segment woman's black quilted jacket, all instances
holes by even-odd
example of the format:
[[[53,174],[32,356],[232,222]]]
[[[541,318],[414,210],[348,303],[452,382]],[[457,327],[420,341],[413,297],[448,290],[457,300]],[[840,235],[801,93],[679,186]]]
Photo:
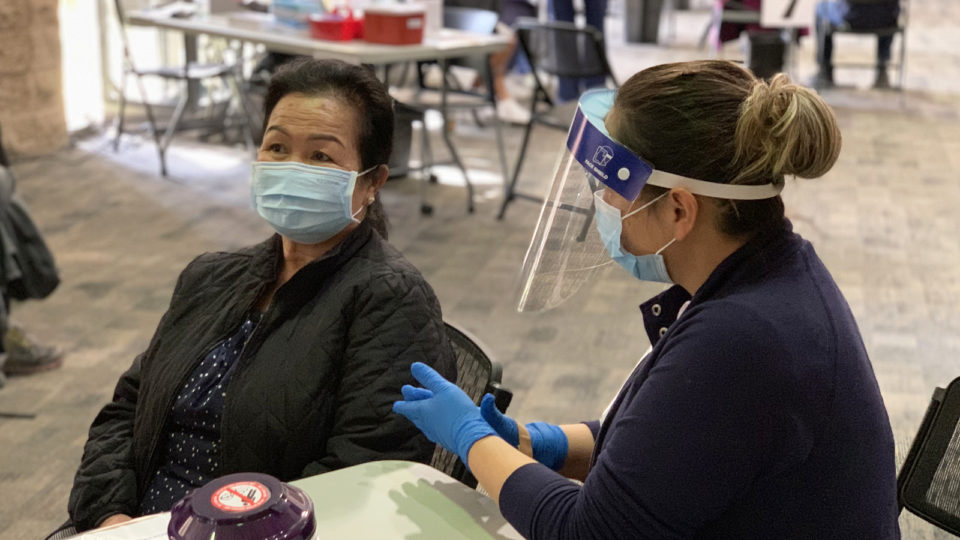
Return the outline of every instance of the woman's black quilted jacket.
[[[455,359],[445,335],[438,299],[418,271],[364,222],[328,254],[304,267],[275,293],[274,299],[247,343],[227,387],[221,427],[221,474],[245,471],[265,472],[287,481],[381,458],[429,461],[435,447],[406,419],[390,411],[403,383],[415,384],[408,370],[413,361],[424,361],[455,381]],[[263,243],[235,253],[206,253],[189,264],[179,277],[171,302],[148,347],[119,379],[112,402],[103,408],[93,422],[69,500],[70,517],[79,530],[90,529],[112,513],[137,514],[140,498],[158,466],[158,444],[168,411],[189,374],[213,346],[235,332],[267,287],[276,281],[282,254],[281,240],[276,236]]]

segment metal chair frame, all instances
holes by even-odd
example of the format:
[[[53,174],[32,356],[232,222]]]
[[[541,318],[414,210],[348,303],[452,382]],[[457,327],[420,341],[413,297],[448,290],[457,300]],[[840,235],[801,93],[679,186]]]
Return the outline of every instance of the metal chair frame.
[[[493,77],[488,55],[482,55],[482,65],[481,73],[485,80],[486,92],[482,93],[467,89],[461,88],[450,72],[450,66],[457,63],[459,59],[442,59],[438,61],[442,72],[442,88],[431,88],[425,84],[422,68],[430,62],[418,62],[416,72],[419,86],[417,92],[418,99],[426,91],[439,90],[441,94],[439,108],[444,120],[442,135],[453,164],[459,169],[464,179],[467,191],[467,211],[472,214],[475,210],[474,201],[474,187],[469,177],[467,169],[456,148],[452,139],[451,124],[448,120],[449,111],[456,109],[466,109],[471,110],[478,124],[483,125],[476,113],[478,108],[492,107],[496,112],[496,98],[493,86]],[[445,7],[444,12],[444,27],[480,33],[494,33],[499,14],[485,9],[464,7]],[[505,180],[508,170],[501,124],[495,112],[491,120],[494,127],[501,172]],[[423,153],[425,161],[423,165],[424,170],[436,164],[433,160],[426,134],[426,127],[424,124]],[[424,184],[421,188],[421,212],[426,215],[431,214],[433,209],[426,199],[426,188]],[[459,102],[451,102],[448,97],[452,94],[477,98],[477,101]],[[422,109],[429,108],[426,104],[405,104],[409,106]],[[427,176],[431,182],[435,181],[435,176],[431,174]]]
[[[530,18],[519,18],[514,26],[520,45],[530,62],[535,85],[530,107],[530,120],[525,127],[518,157],[509,183],[505,185],[504,197],[496,219],[502,220],[509,205],[515,198],[539,203],[543,203],[543,197],[517,192],[516,188],[534,124],[538,124],[561,131],[568,131],[570,122],[564,123],[551,118],[549,114],[557,108],[538,72],[569,77],[603,75],[615,88],[618,84],[606,56],[603,34],[591,26],[580,26],[567,22],[543,22]],[[579,74],[566,72],[558,73],[547,70],[541,65],[529,40],[530,33],[537,30],[573,32],[589,37],[589,42],[594,44],[596,54],[601,64],[595,72]],[[538,111],[538,107],[541,103],[549,107],[543,111]]]
[[[119,100],[116,127],[116,133],[113,143],[114,152],[119,149],[119,142],[124,130],[124,115],[127,101],[126,96],[127,76],[135,76],[142,103],[159,156],[161,176],[168,177],[166,153],[170,143],[191,100],[190,86],[206,79],[220,78],[225,87],[230,89],[240,105],[245,144],[249,147],[253,146],[253,133],[243,96],[239,70],[241,66],[223,63],[215,64],[202,64],[191,61],[189,57],[183,66],[146,69],[139,69],[134,62],[126,30],[126,19],[122,0],[114,0],[113,4],[118,21],[123,54],[123,66],[119,88]],[[171,118],[162,135],[158,127],[153,107],[149,102],[143,80],[144,76],[150,76],[185,82],[187,87],[182,92]]]

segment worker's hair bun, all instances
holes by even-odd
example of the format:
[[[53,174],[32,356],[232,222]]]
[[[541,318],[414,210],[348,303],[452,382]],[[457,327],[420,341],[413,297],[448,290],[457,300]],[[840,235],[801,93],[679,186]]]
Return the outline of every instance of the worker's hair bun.
[[[787,75],[780,73],[767,82],[759,79],[742,105],[735,133],[735,160],[739,167],[739,177],[733,183],[756,183],[750,181],[759,177],[780,179],[787,174],[806,178],[815,178],[824,175],[836,163],[841,147],[841,136],[835,116],[829,106],[812,90],[793,83]]]

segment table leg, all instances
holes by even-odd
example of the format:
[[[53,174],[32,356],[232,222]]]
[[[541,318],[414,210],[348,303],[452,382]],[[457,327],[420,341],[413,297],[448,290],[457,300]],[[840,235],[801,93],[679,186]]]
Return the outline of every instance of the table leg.
[[[449,65],[447,59],[440,60],[443,77],[443,81],[441,89],[441,114],[443,121],[442,135],[454,162],[461,171],[466,185],[468,201],[467,202],[467,210],[470,214],[474,212],[474,190],[466,169],[452,141],[448,119],[448,100],[449,84],[447,78]]]
[[[190,64],[198,62],[198,36],[185,33],[184,38],[185,63],[184,68],[186,74]],[[187,89],[187,103],[188,107],[194,110],[199,101],[201,86],[200,81],[194,80],[188,80]]]

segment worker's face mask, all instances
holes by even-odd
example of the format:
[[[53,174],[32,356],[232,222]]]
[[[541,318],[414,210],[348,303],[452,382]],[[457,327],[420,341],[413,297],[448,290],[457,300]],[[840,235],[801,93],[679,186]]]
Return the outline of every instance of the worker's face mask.
[[[624,251],[621,244],[622,226],[621,212],[595,195],[603,190],[611,190],[633,207],[646,184],[667,188],[683,188],[695,194],[722,199],[751,200],[777,197],[783,184],[731,185],[689,178],[658,170],[612,138],[603,123],[614,103],[616,91],[600,89],[586,92],[581,98],[562,153],[523,264],[518,311],[539,311],[555,307],[577,292],[582,285],[596,279],[598,270],[614,260],[638,279],[649,281],[670,281],[661,253],[672,241],[653,254],[636,256]]]
[[[359,223],[356,217],[362,209],[352,212],[352,200],[357,177],[376,169],[371,168],[359,173],[330,167],[316,166],[295,162],[253,162],[251,186],[251,199],[253,207],[279,234],[296,242],[306,244],[321,243],[331,238],[352,223]]]
[[[595,193],[596,224],[600,237],[610,257],[618,264],[638,279],[644,281],[672,283],[667,271],[661,252],[675,242],[675,238],[669,242],[653,254],[635,255],[623,249],[621,241],[623,221],[635,214],[648,208],[670,192],[666,192],[627,214],[621,217],[621,211],[602,199],[603,189]]]

